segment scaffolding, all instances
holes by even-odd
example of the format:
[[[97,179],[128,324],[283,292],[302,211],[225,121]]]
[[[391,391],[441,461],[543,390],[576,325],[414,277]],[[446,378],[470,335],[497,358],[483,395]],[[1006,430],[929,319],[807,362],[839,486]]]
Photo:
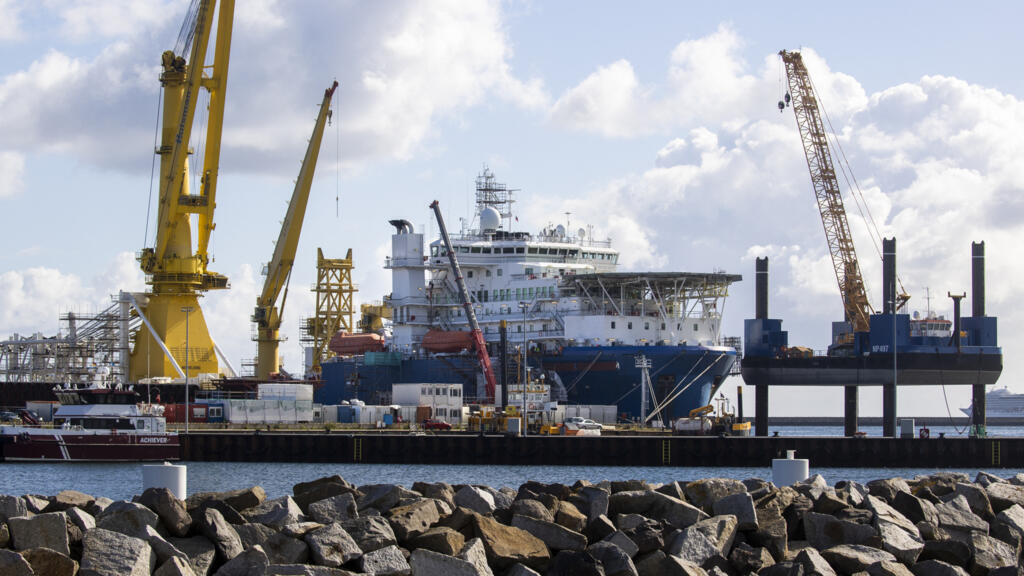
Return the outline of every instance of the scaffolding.
[[[15,334],[5,341],[0,341],[0,382],[29,382],[71,385],[107,384],[127,384],[128,346],[131,335],[141,324],[141,319],[135,314],[131,314],[126,301],[115,296],[111,305],[98,313],[88,314],[69,312],[60,316],[60,327],[56,336],[44,336],[41,332],[28,337]]]
[[[344,259],[328,259],[323,256],[322,249],[318,249],[317,272],[317,283],[312,289],[316,296],[316,315],[305,320],[303,328],[302,342],[311,349],[310,370],[306,377],[319,378],[321,371],[321,363],[334,354],[327,348],[331,338],[340,331],[355,332],[353,297],[356,290],[352,282],[351,273],[353,268],[351,248]]]

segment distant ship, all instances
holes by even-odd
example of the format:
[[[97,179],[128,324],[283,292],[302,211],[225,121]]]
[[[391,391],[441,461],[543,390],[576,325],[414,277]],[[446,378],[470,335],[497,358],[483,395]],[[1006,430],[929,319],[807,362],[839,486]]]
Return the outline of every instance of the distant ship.
[[[1012,393],[1006,386],[992,390],[985,394],[986,419],[1001,418],[1024,418],[1024,394]],[[970,418],[973,415],[973,403],[971,406],[959,409]]]
[[[619,255],[609,240],[594,239],[592,227],[570,231],[567,225],[549,225],[536,234],[514,230],[513,191],[498,182],[487,168],[476,180],[476,212],[470,224],[451,236],[481,328],[495,362],[499,357],[499,324],[506,322],[511,356],[506,369],[513,384],[524,371],[520,348],[527,342],[526,363],[533,376],[550,384],[551,400],[575,404],[618,406],[618,418],[633,419],[641,414],[641,356],[651,363],[647,413],[666,423],[708,403],[737,362],[737,342],[720,338],[721,314],[729,286],[742,277],[723,273],[653,272],[617,272]],[[424,235],[405,220],[393,220],[392,252],[385,265],[392,275],[392,293],[384,299],[393,314],[386,347],[376,340],[359,351],[356,339],[339,339],[339,357],[322,365],[322,384],[316,392],[316,402],[331,404],[355,398],[374,404],[389,404],[392,383],[463,382],[466,400],[485,396],[476,357],[469,353],[468,325],[442,241],[434,240],[424,252]]]

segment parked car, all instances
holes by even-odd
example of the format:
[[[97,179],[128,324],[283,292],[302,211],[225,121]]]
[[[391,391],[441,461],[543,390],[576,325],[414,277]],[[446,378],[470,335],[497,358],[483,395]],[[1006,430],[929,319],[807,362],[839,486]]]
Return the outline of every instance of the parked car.
[[[440,420],[428,419],[423,421],[423,428],[426,430],[440,430],[444,431],[451,430],[452,426],[448,423]]]
[[[0,414],[0,422],[20,422],[20,419],[17,413],[10,411],[2,411]]]
[[[595,420],[579,417],[570,417],[565,419],[565,423],[574,426],[579,429],[602,429],[602,425],[594,421]]]

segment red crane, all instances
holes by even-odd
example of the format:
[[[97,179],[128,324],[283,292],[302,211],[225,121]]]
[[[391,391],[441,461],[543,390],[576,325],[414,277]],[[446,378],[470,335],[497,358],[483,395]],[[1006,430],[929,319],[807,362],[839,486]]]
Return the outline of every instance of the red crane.
[[[496,381],[482,332],[479,327],[472,304],[455,252],[452,245],[438,204],[436,200],[429,206],[434,212],[461,298],[470,326],[472,338],[477,354],[481,369],[484,374],[486,382],[486,391],[488,403],[494,404]]]

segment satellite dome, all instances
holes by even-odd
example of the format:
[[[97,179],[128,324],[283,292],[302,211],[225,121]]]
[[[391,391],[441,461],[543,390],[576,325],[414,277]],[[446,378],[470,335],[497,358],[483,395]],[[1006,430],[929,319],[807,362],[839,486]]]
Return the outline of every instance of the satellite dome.
[[[492,207],[485,207],[480,214],[480,227],[482,232],[487,233],[492,233],[500,227],[501,219],[500,213]]]
[[[565,235],[565,228],[562,224],[557,225],[557,226],[555,230],[555,235],[560,238],[564,237]]]

